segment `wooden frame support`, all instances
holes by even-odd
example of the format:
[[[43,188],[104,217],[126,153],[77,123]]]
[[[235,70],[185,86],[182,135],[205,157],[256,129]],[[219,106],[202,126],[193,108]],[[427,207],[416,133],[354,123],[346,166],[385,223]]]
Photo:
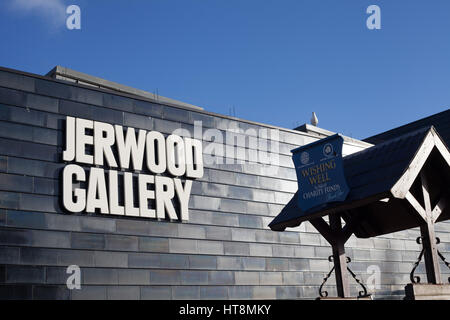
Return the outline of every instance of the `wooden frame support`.
[[[425,208],[424,209],[409,191],[405,197],[411,205],[417,212],[419,214],[423,221],[420,227],[422,241],[422,245],[424,250],[424,257],[428,283],[435,284],[442,284],[439,263],[439,259],[436,244],[436,240],[434,224],[443,210],[446,204],[445,198],[442,198],[432,211],[429,190],[429,185],[424,172],[420,172],[420,177],[422,186],[422,190]]]
[[[345,244],[352,233],[352,224],[346,224],[342,229],[341,214],[329,214],[330,224],[328,225],[323,218],[318,218],[310,220],[312,224],[319,232],[330,244],[332,248],[333,261],[335,269],[336,282],[338,297],[343,298],[350,297],[350,292],[347,268],[347,259],[345,253]]]

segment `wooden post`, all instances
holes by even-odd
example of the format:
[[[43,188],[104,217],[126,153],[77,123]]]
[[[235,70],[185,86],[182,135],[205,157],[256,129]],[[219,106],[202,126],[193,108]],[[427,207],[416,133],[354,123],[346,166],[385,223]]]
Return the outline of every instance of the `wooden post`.
[[[432,211],[429,193],[428,183],[424,173],[422,171],[421,174],[422,190],[423,194],[425,207],[425,221],[420,227],[423,248],[425,249],[424,253],[424,257],[427,276],[428,283],[437,284],[441,284],[441,276],[440,272],[439,261],[436,244],[436,239],[434,227],[434,219]]]
[[[338,235],[335,240],[332,244],[333,260],[335,269],[336,283],[338,296],[342,298],[348,297],[350,296],[350,292],[347,269],[347,262],[345,252],[345,239],[341,237],[342,233],[342,229],[341,218],[339,214],[329,214],[330,226],[334,234]]]

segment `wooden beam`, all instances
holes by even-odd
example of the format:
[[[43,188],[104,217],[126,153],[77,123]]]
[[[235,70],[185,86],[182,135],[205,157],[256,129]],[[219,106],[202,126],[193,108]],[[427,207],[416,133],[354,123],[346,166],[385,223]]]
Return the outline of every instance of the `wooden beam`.
[[[335,241],[336,236],[331,229],[331,228],[325,221],[322,217],[318,217],[320,218],[311,219],[310,221],[311,223],[317,230],[328,242],[328,243],[332,245]]]
[[[347,259],[345,253],[345,241],[343,241],[342,237],[337,237],[335,242],[332,245],[333,259],[335,270],[336,281],[338,296],[342,298],[350,297],[350,291],[348,278],[347,265]],[[330,221],[330,226],[333,233],[338,234],[342,234],[342,228],[341,217],[338,213],[329,215]]]
[[[341,237],[345,244],[354,232],[356,226],[360,223],[361,219],[361,215],[357,215],[357,216],[352,218],[351,220],[347,222],[342,230],[342,234]]]
[[[428,157],[435,145],[434,139],[435,140],[432,130],[426,136],[423,141],[415,156],[411,162],[409,166],[405,172],[390,190],[393,196],[400,199],[404,199],[406,195],[409,191],[416,178],[419,174]]]
[[[445,196],[440,199],[440,200],[433,210],[432,213],[433,224],[434,223],[435,223],[447,205],[447,201]]]
[[[424,249],[424,255],[427,277],[428,282],[434,284],[441,284],[441,279],[439,261],[436,244],[436,239],[434,227],[433,214],[431,210],[431,203],[429,193],[429,185],[425,173],[422,171],[420,175],[421,179],[426,215],[426,222],[420,226],[421,233],[422,239],[422,244]]]
[[[424,221],[427,221],[427,215],[425,210],[411,193],[409,190],[405,197],[406,199],[410,204],[416,211],[421,217]]]
[[[440,152],[445,161],[447,162],[448,166],[450,166],[450,153],[448,149],[443,143],[441,139],[437,133],[432,128],[432,132],[434,139],[434,143],[436,147]]]

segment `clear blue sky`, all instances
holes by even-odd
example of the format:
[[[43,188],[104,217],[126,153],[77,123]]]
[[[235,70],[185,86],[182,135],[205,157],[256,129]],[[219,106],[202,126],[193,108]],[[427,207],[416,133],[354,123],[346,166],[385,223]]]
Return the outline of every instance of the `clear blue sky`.
[[[0,65],[43,75],[56,65],[60,65],[152,92],[157,88],[160,95],[199,105],[210,111],[225,114],[234,106],[238,117],[289,128],[309,121],[312,110],[317,113],[321,127],[358,138],[363,138],[447,109],[450,104],[450,0],[398,0],[394,1],[336,0],[179,0],[136,0],[130,1],[100,0],[2,0],[0,6],[0,34],[1,38]],[[65,26],[65,15],[61,16],[61,8],[75,3],[81,7],[81,30],[68,30]],[[368,30],[366,26],[366,9],[371,3],[381,7],[381,30]]]

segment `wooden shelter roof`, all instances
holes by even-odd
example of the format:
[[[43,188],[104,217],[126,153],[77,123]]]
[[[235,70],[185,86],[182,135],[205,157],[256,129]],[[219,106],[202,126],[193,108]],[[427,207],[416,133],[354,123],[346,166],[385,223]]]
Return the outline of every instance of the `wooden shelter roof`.
[[[420,178],[420,174],[425,174],[430,184],[430,195],[432,207],[436,209],[436,221],[450,219],[450,209],[446,210],[444,205],[450,197],[450,154],[446,146],[433,127],[425,127],[389,140],[343,158],[344,172],[350,191],[346,200],[342,202],[330,203],[302,212],[297,205],[297,193],[269,225],[273,231],[283,231],[287,227],[296,227],[302,222],[339,212],[347,223],[351,222],[353,226],[352,230],[357,237],[365,238],[412,228],[419,226],[422,220],[417,214],[424,205],[419,199],[423,199]]]

